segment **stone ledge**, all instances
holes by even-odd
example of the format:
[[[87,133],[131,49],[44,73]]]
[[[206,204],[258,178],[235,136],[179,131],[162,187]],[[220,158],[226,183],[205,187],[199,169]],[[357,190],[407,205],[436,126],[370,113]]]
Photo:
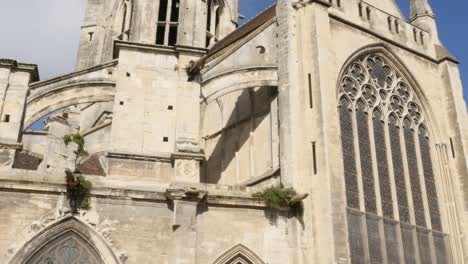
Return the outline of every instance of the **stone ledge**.
[[[95,197],[106,199],[128,199],[138,201],[145,201],[159,203],[168,203],[167,190],[171,190],[183,187],[194,188],[198,191],[206,194],[206,202],[207,206],[227,207],[252,208],[264,209],[268,207],[263,202],[251,197],[252,193],[246,188],[236,190],[235,187],[205,184],[199,184],[191,186],[184,184],[178,184],[166,185],[154,183],[152,184],[148,181],[142,181],[130,183],[126,181],[112,180],[101,177],[88,177],[88,180],[92,181],[94,185],[91,195]],[[0,176],[0,191],[22,192],[31,193],[53,194],[57,195],[66,193],[66,185],[64,175],[54,175],[50,177],[45,177],[38,179],[33,175],[39,173],[25,173],[23,170],[22,176],[18,175]]]
[[[40,77],[39,76],[38,66],[35,64],[23,63],[19,63],[15,60],[10,59],[0,58],[0,66],[2,67],[6,67],[12,69],[17,69],[17,70],[29,72],[31,75],[31,82],[33,82],[38,81]]]

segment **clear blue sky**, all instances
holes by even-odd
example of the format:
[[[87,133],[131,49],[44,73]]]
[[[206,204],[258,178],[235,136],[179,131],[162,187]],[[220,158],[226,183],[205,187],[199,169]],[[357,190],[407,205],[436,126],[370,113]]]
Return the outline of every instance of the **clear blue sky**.
[[[465,98],[468,98],[468,29],[468,18],[465,13],[468,9],[468,0],[430,0],[430,2],[436,15],[437,23],[438,21],[440,39],[453,55],[461,62],[460,67],[463,83],[465,84],[464,91]],[[250,18],[273,3],[273,0],[239,0],[240,4],[240,10],[241,14],[248,18]],[[408,18],[409,15],[409,4],[410,0],[396,0],[402,11]]]

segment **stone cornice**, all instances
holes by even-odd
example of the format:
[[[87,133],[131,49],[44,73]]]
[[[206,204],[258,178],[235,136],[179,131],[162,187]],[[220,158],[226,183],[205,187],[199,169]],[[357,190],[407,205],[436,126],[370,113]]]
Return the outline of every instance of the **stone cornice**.
[[[156,203],[167,203],[168,199],[173,201],[174,200],[190,201],[192,198],[205,200],[208,206],[225,207],[250,208],[254,208],[262,210],[268,208],[264,202],[252,197],[251,192],[244,190],[231,190],[226,186],[209,186],[205,184],[198,184],[195,188],[188,187],[166,186],[158,186],[148,183],[143,186],[135,186],[123,180],[117,180],[106,182],[106,180],[99,177],[88,177],[93,183],[93,188],[91,192],[91,196],[103,199],[110,199],[114,201],[120,200],[124,201],[128,200],[141,201]],[[24,175],[12,176],[5,175],[5,171],[0,171],[0,191],[22,192],[42,194],[59,195],[66,193],[66,184],[63,179],[63,175],[48,175],[41,179],[37,178],[37,172],[23,171]]]
[[[23,146],[23,144],[21,143],[14,143],[0,142],[0,149],[11,149],[22,150]]]
[[[7,59],[0,58],[0,67],[3,67],[19,71],[23,71],[27,72],[31,74],[31,82],[34,82],[39,80],[39,74],[37,65],[33,64],[23,63],[19,63],[15,60]]]
[[[208,192],[204,190],[202,190],[192,187],[188,187],[184,188],[172,189],[167,189],[166,192],[166,197],[170,200],[179,200],[190,201],[199,202],[204,199],[205,199],[208,194]]]
[[[114,44],[114,55],[113,53],[114,58],[118,58],[121,49],[134,50],[136,50],[144,52],[148,52],[161,53],[171,55],[176,55],[176,48],[174,47],[157,45],[132,42],[122,41],[115,41]]]
[[[315,3],[321,4],[327,7],[331,7],[331,5],[328,1],[322,0],[298,0],[292,3],[293,8],[298,9],[302,8],[310,4]]]

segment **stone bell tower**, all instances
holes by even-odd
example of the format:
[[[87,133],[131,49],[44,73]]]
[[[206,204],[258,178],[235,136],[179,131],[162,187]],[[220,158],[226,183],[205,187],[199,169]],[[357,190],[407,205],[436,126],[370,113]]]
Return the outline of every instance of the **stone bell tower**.
[[[82,70],[115,60],[117,64],[114,75],[116,87],[110,141],[112,147],[108,154],[108,175],[140,175],[137,177],[155,177],[163,181],[199,182],[201,155],[199,128],[200,118],[200,84],[190,80],[187,70],[193,63],[205,55],[208,49],[237,28],[237,0],[89,0],[82,29],[77,69]]]
[[[113,45],[115,41],[125,41],[151,45],[174,46],[190,47],[204,49],[218,41],[237,28],[238,10],[238,0],[100,0],[88,0],[85,16],[81,31],[80,45],[77,63],[77,70],[85,69],[111,60],[114,55]]]

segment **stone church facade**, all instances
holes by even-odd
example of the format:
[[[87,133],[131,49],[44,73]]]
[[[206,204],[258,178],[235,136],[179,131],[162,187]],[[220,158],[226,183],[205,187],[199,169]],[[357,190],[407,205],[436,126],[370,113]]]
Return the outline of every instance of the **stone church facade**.
[[[238,0],[88,0],[75,72],[48,80],[39,80],[38,66],[5,59],[0,60],[0,260],[4,264],[72,263],[239,264],[384,263],[468,263],[468,118],[457,61],[444,47],[438,36],[436,18],[427,0],[411,0],[411,17],[407,21],[393,0],[281,0],[238,28]],[[304,204],[304,212],[300,217],[285,210],[274,210],[252,195],[271,186],[296,189]],[[91,184],[88,209],[73,210],[70,180],[79,171]],[[46,116],[44,131],[31,131],[29,127]]]

